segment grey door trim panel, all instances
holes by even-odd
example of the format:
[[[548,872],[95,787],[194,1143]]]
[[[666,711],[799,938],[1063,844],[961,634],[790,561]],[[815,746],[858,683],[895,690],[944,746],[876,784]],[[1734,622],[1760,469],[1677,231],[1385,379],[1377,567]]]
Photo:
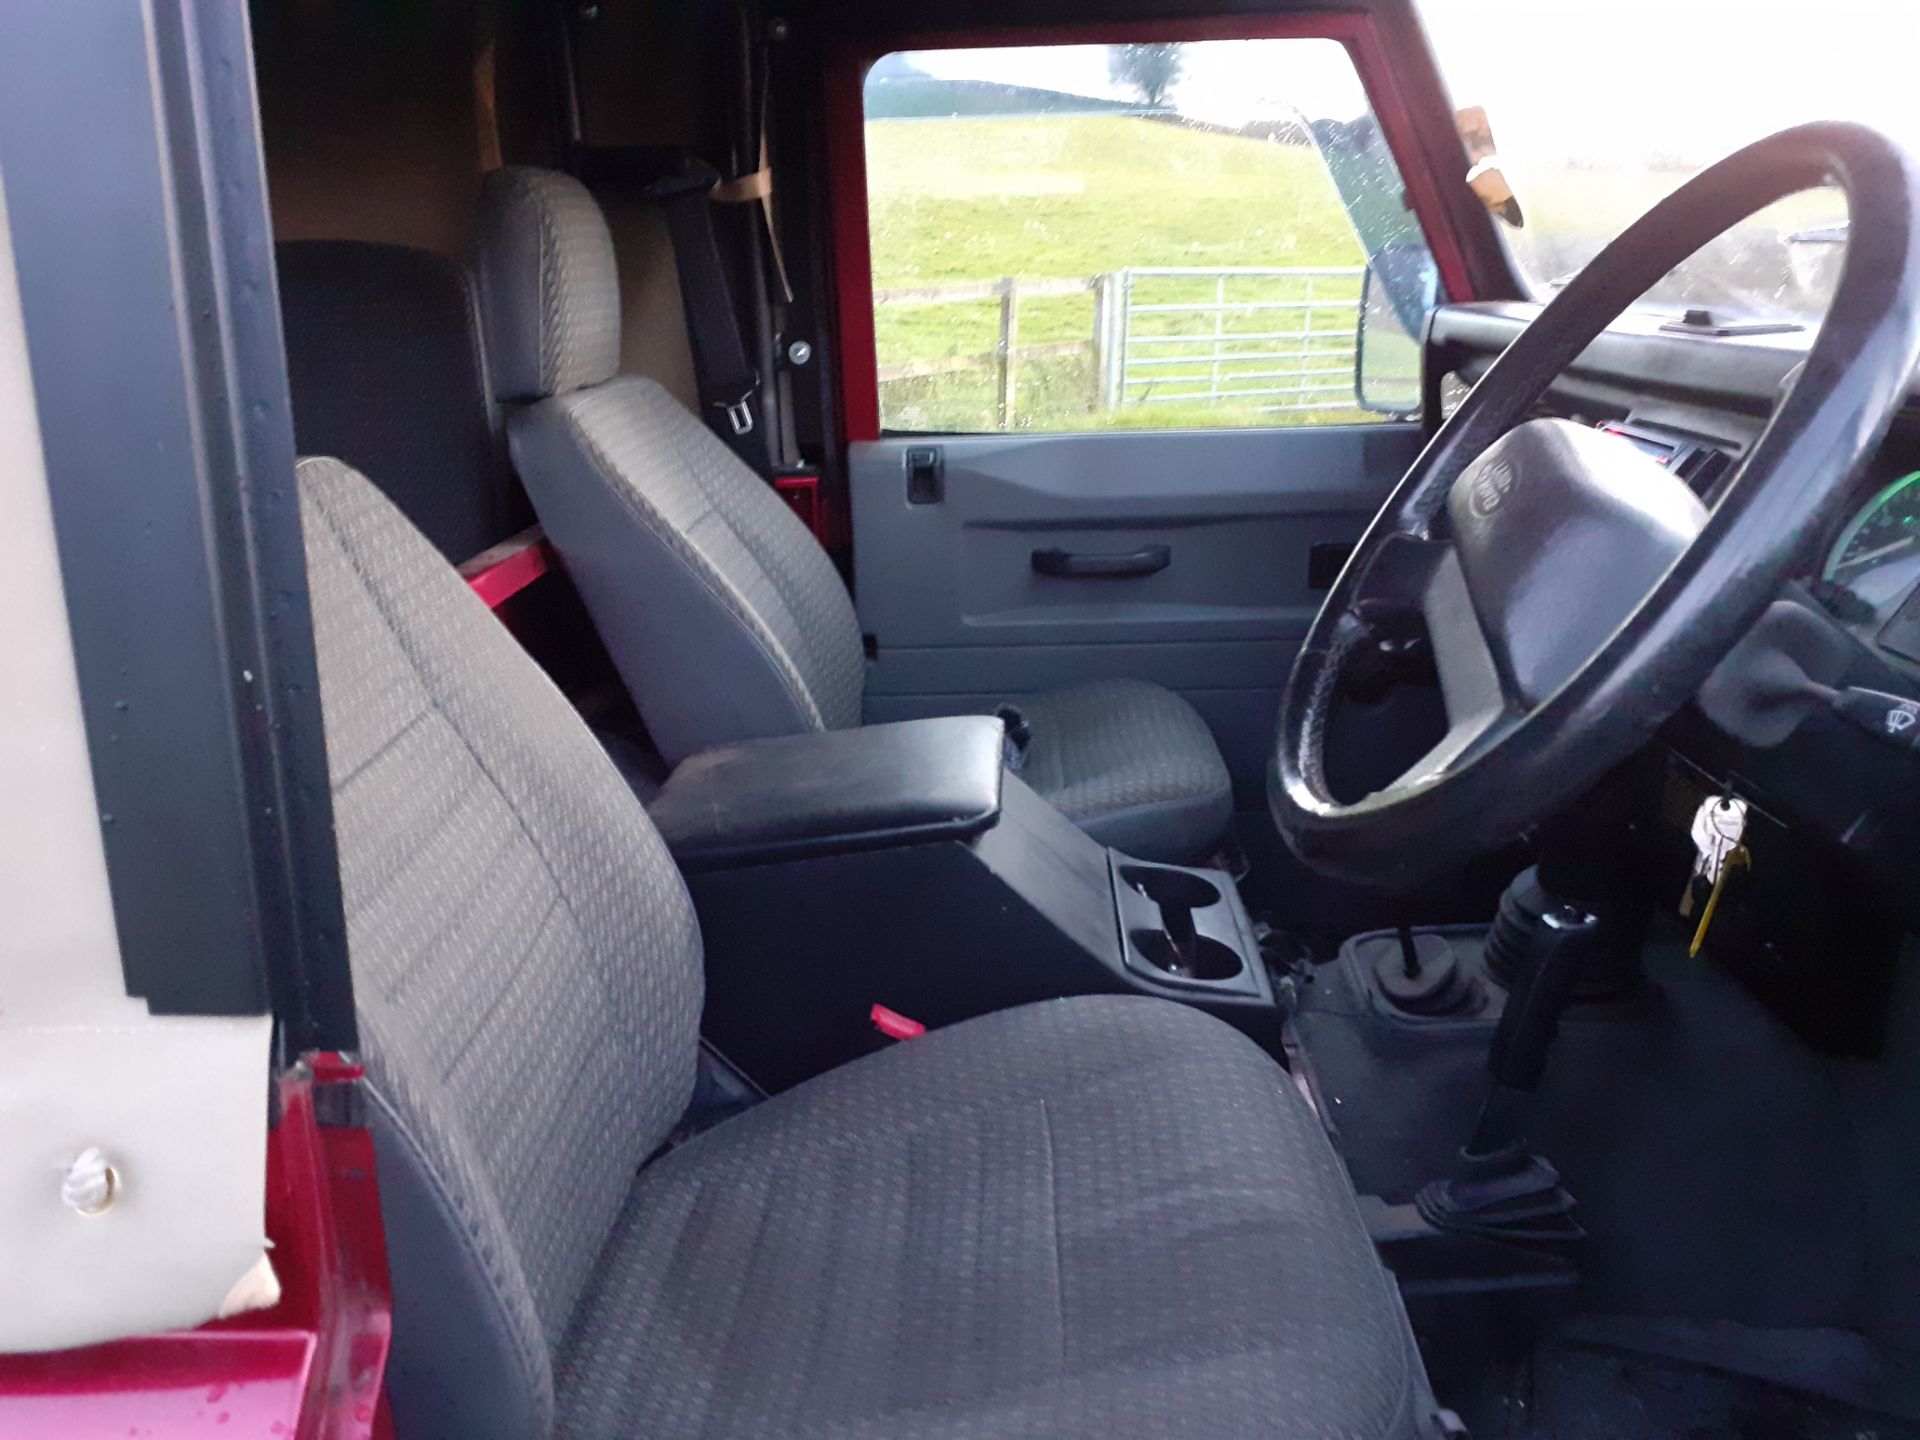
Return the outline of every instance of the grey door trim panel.
[[[1181,692],[1278,688],[1306,627],[1304,622],[1268,638],[1197,641],[1179,644],[1138,643],[1072,644],[1023,647],[929,647],[889,650],[871,671],[865,697],[870,720],[876,703],[904,697],[997,697],[1056,687],[1081,676],[1122,675],[1148,680]]]
[[[1322,598],[1309,582],[1314,547],[1354,543],[1418,451],[1423,438],[1416,424],[1384,424],[1251,430],[938,437],[902,436],[854,445],[849,454],[858,612],[876,647],[866,684],[865,715],[870,722],[978,710],[1006,697],[1098,679],[1138,678],[1166,685],[1190,701],[1215,733],[1244,804],[1256,805],[1282,682]],[[1043,547],[1097,554],[1135,551],[1165,546],[1168,564],[1150,574],[1104,579],[1036,574],[1032,554]],[[939,502],[909,503],[906,452],[938,447],[945,482]]]
[[[1316,610],[1319,596],[1307,584],[1307,557],[1313,544],[1352,541],[1417,452],[1422,438],[1415,425],[1386,424],[1242,431],[1120,432],[1038,436],[897,437],[854,445],[850,452],[857,600],[864,629],[887,651],[913,647],[1064,644],[1140,639],[1143,626],[1162,644],[1221,637],[1266,638],[1289,633]],[[1158,573],[1103,583],[1033,573],[1034,536],[1053,546],[1077,534],[1089,550],[1166,545],[1171,563]],[[947,484],[940,504],[908,503],[905,453],[931,443],[941,449]]]

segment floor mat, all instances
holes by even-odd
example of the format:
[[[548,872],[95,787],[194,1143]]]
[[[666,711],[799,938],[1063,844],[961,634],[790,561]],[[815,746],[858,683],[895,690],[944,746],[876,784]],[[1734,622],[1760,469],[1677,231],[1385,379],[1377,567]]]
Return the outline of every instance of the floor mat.
[[[1568,1015],[1528,1127],[1534,1146],[1557,1166],[1581,1205],[1577,1217],[1588,1231],[1576,1308],[1583,1312],[1709,1317],[1769,1328],[1856,1327],[1869,1267],[1860,1196],[1861,1166],[1843,1101],[1823,1063],[1729,976],[1676,945],[1656,945],[1648,956],[1659,999],[1635,1019],[1601,1021]],[[1325,965],[1304,992],[1298,1026],[1321,1102],[1360,1191],[1403,1201],[1422,1183],[1448,1171],[1486,1088],[1484,1061],[1490,1026],[1411,1027],[1380,1022],[1340,965]]]
[[[1451,1399],[1476,1440],[1707,1440],[1711,1437],[1756,1440],[1920,1440],[1920,1426],[1758,1380],[1627,1351],[1563,1342],[1544,1343],[1527,1359],[1474,1395]]]

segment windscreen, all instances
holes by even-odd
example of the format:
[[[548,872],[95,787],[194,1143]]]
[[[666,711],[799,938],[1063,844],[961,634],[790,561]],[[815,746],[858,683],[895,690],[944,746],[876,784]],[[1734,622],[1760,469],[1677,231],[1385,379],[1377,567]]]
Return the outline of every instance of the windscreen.
[[[1543,297],[1565,282],[1646,209],[1726,153],[1782,128],[1811,120],[1846,119],[1871,124],[1920,152],[1920,0],[1423,0],[1423,17],[1455,105],[1484,109],[1499,172],[1510,187],[1522,225],[1499,227],[1523,273]],[[1846,208],[1839,191],[1826,188],[1792,196],[1760,212],[1676,269],[1645,298],[1659,308],[1704,307],[1729,318],[1809,321],[1823,315],[1845,252]]]

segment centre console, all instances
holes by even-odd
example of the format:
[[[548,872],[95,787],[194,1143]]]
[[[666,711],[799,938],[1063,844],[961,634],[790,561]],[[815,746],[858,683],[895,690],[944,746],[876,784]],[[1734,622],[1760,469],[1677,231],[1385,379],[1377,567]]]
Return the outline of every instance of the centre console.
[[[1278,1054],[1282,1019],[1239,895],[1223,872],[1141,862],[1097,844],[1003,766],[1003,722],[992,716],[937,718],[749,742],[695,755],[680,766],[649,809],[689,885],[702,925],[709,985],[702,1032],[711,1045],[768,1091],[778,1091],[890,1042],[873,1025],[874,1006],[933,1028],[1020,1003],[1095,993],[1152,995],[1206,1008]]]

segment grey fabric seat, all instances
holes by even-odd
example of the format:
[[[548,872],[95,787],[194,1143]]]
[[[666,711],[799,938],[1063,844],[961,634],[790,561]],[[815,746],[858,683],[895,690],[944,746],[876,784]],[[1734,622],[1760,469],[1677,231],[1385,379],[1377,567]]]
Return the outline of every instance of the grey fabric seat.
[[[688,1102],[703,988],[698,930],[685,889],[648,820],[568,704],[390,502],[337,460],[306,460],[299,475],[347,920],[395,1299],[390,1396],[402,1437],[849,1437],[1408,1436],[1432,1433],[1433,1410],[1394,1288],[1370,1248],[1343,1170],[1287,1076],[1242,1036],[1206,1016],[1160,1001],[1113,997],[1060,1000],[979,1018],[819,1077],[647,1163]]]
[[[642,377],[618,376],[619,306],[613,246],[598,206],[580,183],[557,172],[509,167],[490,173],[482,191],[478,272],[490,363],[500,399],[520,406],[507,425],[512,456],[545,529],[560,552],[659,750],[670,764],[716,744],[861,724],[865,658],[859,625],[839,573],[787,506],[713,434],[661,387]],[[1033,764],[1022,776],[1102,842],[1148,859],[1181,860],[1203,853],[1223,836],[1233,812],[1229,775],[1214,739],[1192,706],[1163,687],[1123,680],[1018,699],[1033,726]]]
[[[1250,1042],[1199,1012],[1139,998],[1101,997],[1028,1006],[971,1021],[840,1069],[731,1121],[643,1170],[559,1358],[561,1434],[583,1437],[841,1435],[1104,1437],[1405,1434],[1415,1425],[1416,1363],[1392,1290],[1366,1242],[1343,1171],[1285,1076]]]

